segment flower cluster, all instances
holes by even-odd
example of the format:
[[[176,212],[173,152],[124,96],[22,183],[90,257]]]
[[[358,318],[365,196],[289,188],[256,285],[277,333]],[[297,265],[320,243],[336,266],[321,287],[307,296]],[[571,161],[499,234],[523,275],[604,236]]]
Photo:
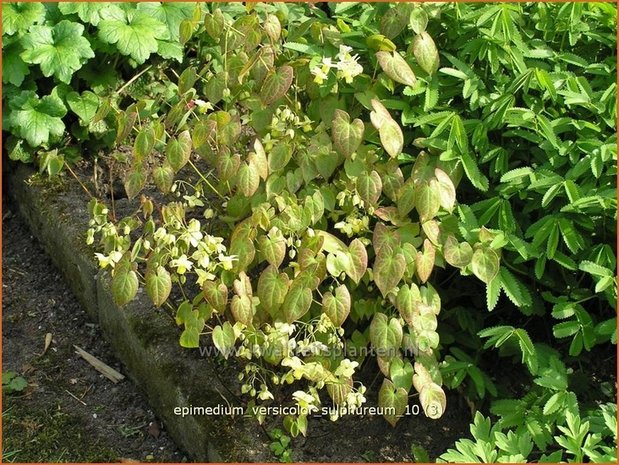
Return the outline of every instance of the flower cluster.
[[[335,68],[337,79],[343,79],[350,84],[357,75],[363,73],[363,67],[358,63],[359,55],[351,55],[352,48],[345,45],[340,45],[339,52],[336,56],[336,62],[330,57],[323,57],[320,65],[315,66],[309,71],[315,76],[314,81],[318,84],[322,84],[328,79],[328,75],[331,70]]]
[[[291,139],[295,139],[296,131],[300,129],[304,132],[308,132],[312,130],[312,121],[304,114],[302,118],[287,106],[279,106],[272,117],[270,128],[270,136],[276,139],[287,136]]]

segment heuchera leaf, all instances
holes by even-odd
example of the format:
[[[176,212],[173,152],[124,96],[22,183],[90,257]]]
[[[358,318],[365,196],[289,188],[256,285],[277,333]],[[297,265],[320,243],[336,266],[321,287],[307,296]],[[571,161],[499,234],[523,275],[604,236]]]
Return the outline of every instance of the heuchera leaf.
[[[144,63],[152,53],[156,53],[158,49],[157,39],[164,40],[169,38],[168,27],[160,21],[143,11],[137,10],[123,10],[119,8],[110,8],[106,13],[105,19],[99,22],[98,36],[103,42],[116,45],[121,54],[129,56],[139,64]]]
[[[107,7],[108,3],[106,2],[58,2],[58,8],[64,15],[77,14],[81,21],[88,23],[94,26],[97,26],[102,18],[103,9]]]
[[[91,91],[84,91],[81,95],[76,92],[71,92],[67,94],[66,99],[67,103],[72,111],[81,119],[80,123],[86,127],[93,119],[99,107],[99,97]]]
[[[137,9],[160,21],[161,23],[166,24],[170,35],[170,39],[175,40],[179,39],[179,29],[180,25],[183,20],[192,18],[196,4],[189,2],[141,2],[137,4]]]
[[[94,57],[94,53],[88,40],[83,36],[84,26],[80,24],[64,20],[52,27],[43,25],[31,27],[28,33],[23,37],[22,42],[24,50],[21,55],[22,59],[27,63],[39,64],[43,75],[47,77],[52,76],[65,83],[70,82],[74,72],[80,69],[85,62]]]
[[[67,111],[60,97],[53,93],[40,99],[33,91],[25,91],[12,99],[14,100],[10,103],[12,110],[9,116],[9,124],[18,136],[26,140],[30,146],[35,147],[48,143],[50,136],[57,137],[61,137],[64,132],[65,126],[62,120]]]
[[[46,11],[44,5],[40,2],[2,2],[2,33],[11,36],[17,33],[25,33],[33,24],[43,22],[45,19]]]
[[[380,51],[376,53],[379,64],[387,76],[399,83],[413,87],[416,82],[416,78],[411,68],[397,51],[392,52]]]
[[[335,109],[332,125],[332,136],[334,144],[339,153],[345,157],[349,157],[357,150],[363,139],[364,129],[364,124],[360,119],[354,119],[351,123],[349,114],[341,109]]]

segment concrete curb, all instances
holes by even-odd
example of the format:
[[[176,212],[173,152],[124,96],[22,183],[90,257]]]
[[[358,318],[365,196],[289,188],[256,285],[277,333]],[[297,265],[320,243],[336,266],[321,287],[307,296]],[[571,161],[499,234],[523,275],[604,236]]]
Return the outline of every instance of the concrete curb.
[[[226,381],[220,380],[220,369],[213,360],[182,348],[178,344],[178,329],[168,315],[152,306],[142,291],[135,300],[122,309],[114,304],[110,289],[110,278],[107,273],[99,271],[93,255],[93,250],[85,245],[85,232],[88,226],[88,216],[83,193],[75,190],[59,190],[42,181],[28,182],[34,172],[29,166],[10,164],[10,174],[5,177],[9,197],[36,237],[66,279],[76,297],[92,319],[98,322],[130,379],[144,391],[152,408],[165,425],[172,438],[193,460],[203,462],[261,462],[273,460],[268,451],[268,440],[254,420],[241,417],[215,416],[179,416],[174,413],[174,407],[214,407],[227,404],[223,397],[233,398]]]

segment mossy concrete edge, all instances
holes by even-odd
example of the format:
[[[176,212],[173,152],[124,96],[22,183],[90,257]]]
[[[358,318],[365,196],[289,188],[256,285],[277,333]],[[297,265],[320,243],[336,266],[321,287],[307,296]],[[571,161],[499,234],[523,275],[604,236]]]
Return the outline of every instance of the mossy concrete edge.
[[[242,417],[212,416],[181,416],[174,413],[174,408],[187,406],[216,407],[227,403],[226,397],[231,397],[227,387],[219,379],[214,361],[206,357],[197,357],[178,346],[178,335],[171,317],[153,307],[142,291],[128,306],[120,308],[114,303],[110,289],[111,280],[108,273],[99,271],[92,250],[84,245],[88,219],[85,207],[81,210],[75,208],[76,200],[85,203],[84,197],[71,192],[51,189],[43,182],[27,183],[34,172],[29,166],[11,164],[9,175],[5,177],[9,198],[66,280],[79,302],[93,320],[98,321],[107,339],[124,367],[125,374],[145,392],[151,407],[163,422],[172,438],[193,460],[203,462],[269,462],[268,442],[254,420]]]

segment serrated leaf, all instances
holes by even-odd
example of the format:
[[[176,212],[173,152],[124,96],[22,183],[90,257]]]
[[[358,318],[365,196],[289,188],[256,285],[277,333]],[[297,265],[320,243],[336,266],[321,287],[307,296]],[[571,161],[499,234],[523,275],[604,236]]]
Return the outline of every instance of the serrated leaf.
[[[471,262],[471,268],[474,274],[482,281],[487,284],[491,282],[497,275],[499,271],[500,261],[498,254],[492,249],[485,247],[479,247],[473,254]]]
[[[292,83],[294,75],[292,66],[284,65],[267,75],[262,85],[260,92],[261,99],[266,105],[270,105],[281,98],[286,94]]]
[[[331,292],[327,292],[323,295],[322,304],[323,312],[327,315],[333,324],[337,327],[341,326],[346,320],[350,312],[351,304],[351,297],[347,287],[344,285],[340,285],[335,290],[335,296]]]
[[[172,169],[177,172],[187,164],[190,158],[192,146],[191,136],[188,130],[184,130],[177,138],[171,138],[168,142],[166,148],[166,154],[167,160]]]
[[[109,13],[98,25],[98,38],[105,43],[116,45],[121,54],[129,56],[139,64],[143,63],[154,53],[158,51],[158,40],[165,40],[170,37],[168,27],[160,21],[152,17],[146,12],[138,10],[124,10],[117,8]]]
[[[385,379],[379,392],[378,404],[380,408],[389,413],[384,413],[385,419],[394,427],[402,415],[406,412],[406,408],[408,404],[408,394],[402,387],[396,389],[391,380]]]
[[[332,136],[334,144],[339,153],[345,157],[349,157],[357,150],[363,139],[364,129],[364,124],[360,119],[354,119],[351,123],[349,113],[336,108],[332,122]]]
[[[486,285],[486,299],[488,312],[489,311],[493,310],[498,302],[499,297],[501,289],[501,283],[500,278],[495,277],[491,282]]]
[[[146,283],[145,284],[146,291],[155,306],[161,307],[168,298],[170,294],[172,287],[171,275],[164,267],[160,266],[154,271],[146,274],[145,279]]]
[[[80,69],[85,62],[94,57],[94,53],[88,40],[83,36],[84,26],[78,23],[63,20],[52,27],[43,25],[31,27],[28,33],[22,38],[23,51],[21,57],[26,63],[39,64],[43,75],[47,77],[52,76],[65,83],[70,82],[74,72]]]
[[[374,280],[383,296],[385,296],[396,287],[402,278],[406,267],[406,261],[404,255],[394,251],[389,245],[383,245],[379,250],[376,257],[373,268]]]
[[[414,73],[408,64],[397,51],[392,52],[380,51],[375,54],[382,69],[388,77],[399,83],[413,87],[415,86],[416,80]]]
[[[31,147],[37,147],[49,142],[50,136],[55,137],[61,137],[64,132],[65,126],[62,120],[67,111],[61,99],[53,93],[40,99],[33,91],[25,91],[15,97],[12,103],[14,107],[9,116],[9,123],[15,134],[20,137],[26,140]]]
[[[33,24],[41,23],[45,20],[46,12],[44,5],[40,2],[2,2],[2,28],[3,34],[11,36],[17,33],[24,33],[28,31]]]
[[[102,15],[104,8],[106,8],[107,4],[106,2],[58,2],[58,8],[63,15],[77,14],[81,21],[88,23],[94,26],[98,25],[103,16]]]
[[[196,5],[190,2],[140,2],[137,6],[138,10],[142,11],[166,25],[172,40],[179,40],[179,29],[182,22],[193,17],[194,10]]]
[[[489,182],[486,176],[480,172],[477,163],[473,157],[468,153],[462,153],[460,157],[465,173],[467,177],[473,185],[475,187],[482,191],[487,191],[489,186]]]
[[[501,267],[499,273],[502,288],[509,299],[518,307],[528,307],[532,304],[531,296],[529,293],[512,273],[504,267]]]

